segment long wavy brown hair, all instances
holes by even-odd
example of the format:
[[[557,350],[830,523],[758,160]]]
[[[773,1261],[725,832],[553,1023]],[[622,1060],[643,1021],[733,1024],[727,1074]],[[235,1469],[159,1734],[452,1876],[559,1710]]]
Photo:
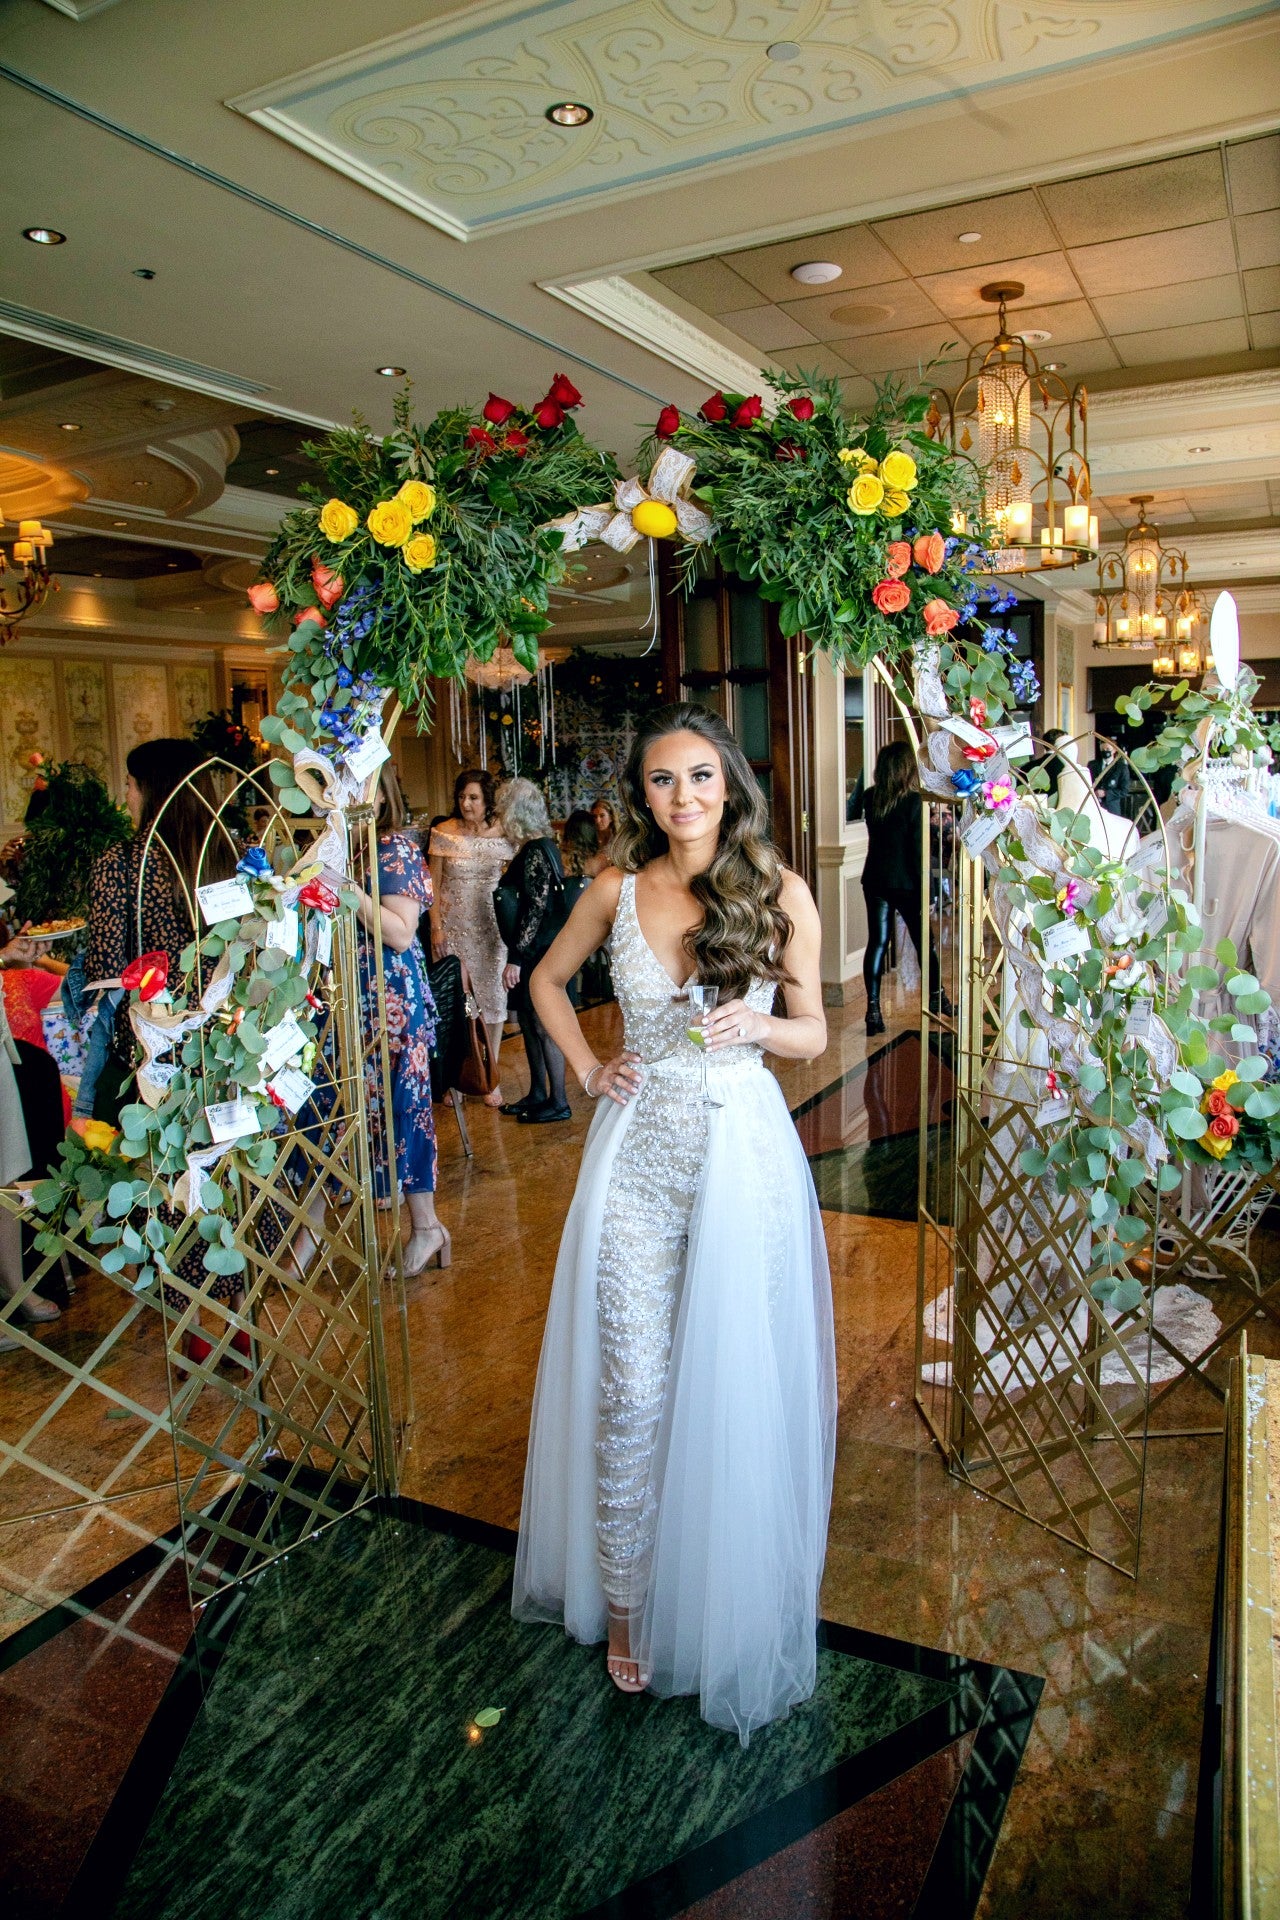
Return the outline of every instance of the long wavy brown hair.
[[[668,850],[669,840],[657,825],[644,796],[644,760],[657,741],[678,731],[695,734],[715,750],[725,776],[726,796],[717,851],[709,867],[691,881],[690,888],[703,911],[701,921],[686,932],[684,946],[701,982],[718,985],[729,997],[743,995],[754,980],[791,981],[783,960],[793,925],[779,903],[784,868],[769,834],[767,807],[748,760],[724,721],[716,713],[693,703],[676,703],[655,711],[640,725],[619,784],[620,817],[611,850],[614,863],[625,872],[636,873]]]

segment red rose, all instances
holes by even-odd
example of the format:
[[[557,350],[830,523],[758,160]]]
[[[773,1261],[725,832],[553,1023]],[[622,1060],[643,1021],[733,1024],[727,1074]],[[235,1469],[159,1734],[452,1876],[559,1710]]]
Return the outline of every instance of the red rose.
[[[925,604],[922,611],[926,634],[931,637],[936,637],[949,632],[957,625],[960,617],[958,611],[939,598],[935,598]]]
[[[325,615],[318,606],[307,606],[294,615],[293,625],[298,628],[309,622],[313,622],[323,629],[328,625]]]
[[[166,986],[170,962],[167,951],[159,950],[141,955],[124,968],[120,977],[122,986],[129,990],[138,990],[140,999],[145,1002],[155,998]]]
[[[575,409],[583,404],[582,394],[563,374],[557,374],[554,378],[546,398],[562,409]]]
[[[314,560],[311,572],[312,582],[321,605],[327,609],[332,609],[342,597],[345,590],[343,577],[330,569],[318,560]]]
[[[717,423],[725,420],[728,410],[721,391],[717,391],[705,401],[699,411],[703,419],[710,423]]]
[[[917,536],[913,551],[916,565],[924,571],[931,573],[938,572],[944,563],[946,555],[946,544],[942,535],[936,531]]]
[[[547,430],[553,429],[563,424],[565,417],[564,409],[548,396],[535,408],[532,416],[536,425]]]
[[[680,416],[679,411],[675,406],[667,405],[662,408],[657,423],[655,431],[658,438],[671,438],[680,427]]]
[[[750,425],[759,420],[762,414],[762,399],[758,396],[751,396],[740,403],[736,410],[731,424],[736,428]]]
[[[793,440],[788,439],[778,443],[775,449],[775,460],[787,462],[792,461],[806,461],[808,457],[808,450]]]
[[[908,571],[911,561],[911,547],[907,541],[896,541],[889,544],[886,554],[886,573],[893,579],[901,579]]]
[[[801,422],[808,422],[813,418],[815,410],[815,404],[812,398],[808,396],[798,396],[789,400],[786,405],[796,419]]]
[[[257,612],[264,615],[276,611],[280,605],[277,591],[272,582],[264,580],[254,583],[246,592],[252,608]]]
[[[1213,1089],[1206,1096],[1203,1109],[1210,1117],[1230,1116],[1232,1111],[1230,1103],[1224,1090],[1218,1089]]]
[[[1216,1114],[1210,1119],[1208,1131],[1214,1137],[1220,1139],[1231,1139],[1239,1132],[1240,1121],[1232,1114]]]
[[[873,602],[881,613],[892,615],[904,611],[910,603],[910,590],[900,578],[887,578],[878,583],[872,593]]]
[[[494,425],[503,425],[517,410],[516,405],[491,391],[482,412],[482,417]]]
[[[504,436],[501,445],[503,451],[518,455],[522,455],[527,452],[529,445],[528,436],[521,430],[517,428],[509,430]]]
[[[311,880],[302,887],[298,897],[300,904],[330,915],[335,911],[339,903],[337,892],[317,878]]]
[[[488,431],[478,426],[472,426],[467,433],[468,444],[474,448],[478,448],[484,453],[496,451],[496,442]]]

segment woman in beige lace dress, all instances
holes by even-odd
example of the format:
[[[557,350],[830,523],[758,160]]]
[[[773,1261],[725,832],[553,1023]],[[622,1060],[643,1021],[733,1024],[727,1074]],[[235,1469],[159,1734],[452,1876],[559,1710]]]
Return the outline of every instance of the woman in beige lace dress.
[[[428,850],[435,905],[431,917],[432,959],[455,953],[468,976],[487,1034],[492,1058],[496,1066],[508,1004],[502,978],[507,956],[497,928],[492,901],[493,890],[515,850],[494,820],[495,787],[492,776],[483,769],[464,769],[455,780],[453,816],[433,829]],[[501,1106],[503,1096],[499,1086],[486,1098],[486,1105]]]

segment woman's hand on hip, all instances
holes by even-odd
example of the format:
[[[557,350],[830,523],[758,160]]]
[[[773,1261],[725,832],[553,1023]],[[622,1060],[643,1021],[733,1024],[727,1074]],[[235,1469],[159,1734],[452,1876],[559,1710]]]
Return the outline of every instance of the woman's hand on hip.
[[[705,1042],[709,1050],[754,1043],[762,1045],[767,1030],[766,1017],[752,1009],[741,998],[735,998],[717,1007],[703,1019],[702,1026]]]
[[[643,1074],[639,1054],[625,1049],[620,1055],[591,1070],[587,1077],[590,1082],[589,1091],[592,1097],[607,1096],[621,1106],[625,1106],[640,1092],[643,1085]]]
[[[502,980],[504,989],[510,991],[518,984],[521,976],[521,970],[518,964],[508,963],[503,967]]]

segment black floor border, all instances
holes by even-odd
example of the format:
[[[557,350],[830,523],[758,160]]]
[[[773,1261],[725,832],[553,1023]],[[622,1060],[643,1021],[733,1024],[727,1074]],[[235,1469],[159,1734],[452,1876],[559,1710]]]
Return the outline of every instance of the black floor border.
[[[7,1671],[63,1631],[95,1613],[104,1602],[114,1597],[132,1581],[141,1579],[173,1557],[180,1546],[177,1533],[172,1531],[155,1538],[42,1613],[0,1643],[0,1674]]]
[[[1038,1676],[836,1622],[818,1621],[819,1643],[833,1651],[952,1685],[955,1695],[692,1852],[579,1916],[577,1920],[672,1920],[692,1903],[739,1876],[970,1731],[976,1735],[914,1912],[922,1916],[943,1913],[965,1920],[974,1912],[1044,1683]],[[61,1908],[58,1920],[108,1920],[243,1613],[250,1589],[235,1585],[208,1600],[174,1676],[160,1699]],[[352,1510],[383,1515],[513,1557],[517,1532],[405,1495],[376,1498]],[[149,1550],[154,1564],[163,1558],[158,1543],[112,1568],[74,1598],[96,1589],[99,1599],[118,1591]],[[37,1646],[71,1622],[51,1626]],[[61,1616],[70,1602],[49,1611]]]

